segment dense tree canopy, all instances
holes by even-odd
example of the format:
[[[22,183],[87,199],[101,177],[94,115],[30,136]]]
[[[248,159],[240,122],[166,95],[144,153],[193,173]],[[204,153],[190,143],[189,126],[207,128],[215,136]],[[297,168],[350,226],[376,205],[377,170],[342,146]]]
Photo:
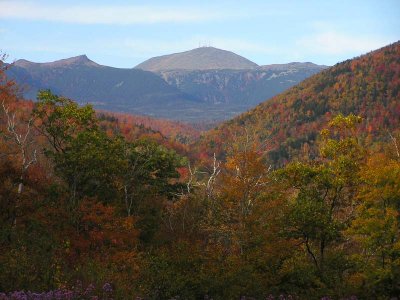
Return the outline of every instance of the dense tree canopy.
[[[76,299],[91,299],[96,285],[101,299],[131,299],[137,296],[148,299],[240,299],[245,296],[260,299],[351,299],[355,295],[362,299],[392,299],[400,294],[400,137],[395,128],[397,88],[392,79],[398,70],[392,64],[380,66],[382,55],[392,57],[399,48],[397,43],[386,50],[357,60],[346,62],[313,79],[312,89],[321,99],[337,92],[350,101],[337,105],[344,114],[326,115],[314,123],[299,118],[301,123],[290,136],[305,140],[301,151],[292,151],[282,160],[282,153],[276,156],[276,146],[284,140],[283,152],[288,143],[297,144],[275,123],[271,141],[250,128],[231,127],[236,133],[223,141],[209,141],[210,149],[192,148],[170,140],[157,131],[139,126],[128,125],[113,115],[97,114],[90,105],[80,106],[73,101],[46,91],[40,92],[36,103],[20,101],[15,84],[0,76],[0,237],[0,293],[21,290],[43,291],[72,289]],[[380,115],[371,118],[367,109],[364,118],[345,110],[357,102],[351,102],[352,97],[368,97],[378,102],[382,81],[363,82],[361,74],[365,63],[382,71],[381,77],[391,78],[386,91],[391,91],[385,106],[393,108],[385,130],[378,133],[386,138],[369,143],[365,129],[370,127],[374,130]],[[278,106],[283,110],[287,103],[298,103],[291,91],[263,107]],[[306,102],[316,98],[306,91],[308,83],[298,86]],[[253,118],[247,115],[233,122],[249,123]],[[315,113],[298,112],[300,116],[314,119]],[[347,83],[348,78],[343,69],[358,75]],[[279,115],[285,123],[286,110]],[[363,88],[354,91],[354,83]]]

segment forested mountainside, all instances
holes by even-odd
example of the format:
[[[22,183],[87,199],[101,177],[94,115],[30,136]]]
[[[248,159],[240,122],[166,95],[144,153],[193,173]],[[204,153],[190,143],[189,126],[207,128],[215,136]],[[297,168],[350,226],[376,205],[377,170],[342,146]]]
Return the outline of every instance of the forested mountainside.
[[[359,135],[368,143],[379,140],[386,140],[390,138],[389,133],[399,129],[400,122],[400,42],[390,45],[357,58],[342,62],[307,79],[283,93],[259,105],[255,108],[223,124],[205,136],[203,142],[204,150],[220,152],[219,148],[234,136],[244,134],[245,127],[247,134],[254,135],[261,141],[265,142],[268,148],[270,157],[275,164],[289,161],[296,157],[315,156],[316,152],[315,144],[319,133],[325,123],[332,117],[340,113],[346,115],[352,113],[361,116],[364,120]]]
[[[217,121],[228,119],[250,108],[264,100],[281,92],[324,68],[310,63],[278,65],[259,67],[255,64],[231,52],[209,47],[196,49],[177,55],[173,55],[173,60],[168,59],[162,63],[166,70],[159,73],[144,71],[139,68],[131,69],[120,69],[100,65],[92,61],[83,55],[48,63],[35,63],[24,60],[18,60],[7,71],[8,75],[24,87],[23,94],[26,98],[34,100],[39,89],[51,89],[54,93],[68,97],[82,104],[89,103],[93,104],[96,109],[108,110],[118,112],[125,112],[194,123],[213,123]],[[179,62],[188,67],[192,62],[197,69],[171,71]],[[223,70],[218,66],[211,62],[223,63]]]
[[[121,133],[130,133],[134,127],[151,130],[155,132],[158,132],[163,136],[170,139],[179,141],[181,143],[188,144],[198,139],[202,131],[206,129],[200,125],[195,127],[189,124],[165,119],[159,119],[146,116],[111,112],[107,111],[98,111],[97,113],[100,119],[110,120],[118,126]]]
[[[0,65],[0,300],[141,299],[266,299],[270,300],[317,299],[325,300],[396,299],[400,293],[400,167],[399,96],[399,42],[364,56],[339,64],[307,81],[266,103],[207,134],[200,145],[183,145],[174,133],[167,137],[159,132],[137,124],[134,117],[97,112],[89,105],[82,105],[46,90],[39,92],[36,103],[20,99],[17,85],[5,75],[4,65]],[[291,148],[289,157],[277,153],[279,142],[286,146],[293,134],[308,137],[310,147]],[[264,128],[256,126],[275,126],[277,132],[268,132],[268,140]],[[260,113],[273,110],[273,117]],[[299,127],[290,129],[287,122]]]

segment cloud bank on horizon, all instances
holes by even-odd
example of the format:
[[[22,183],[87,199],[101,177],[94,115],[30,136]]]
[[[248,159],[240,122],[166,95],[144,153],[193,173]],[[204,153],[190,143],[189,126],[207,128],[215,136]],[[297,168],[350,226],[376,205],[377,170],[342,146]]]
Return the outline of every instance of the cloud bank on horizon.
[[[400,39],[400,2],[396,0],[392,1],[352,1],[351,4],[341,0],[324,3],[315,0],[303,1],[287,1],[283,3],[257,0],[250,2],[240,1],[205,1],[200,4],[194,2],[177,0],[169,1],[152,1],[150,5],[135,1],[87,1],[83,2],[62,0],[57,2],[48,0],[29,1],[15,0],[0,0],[0,50],[7,53],[14,59],[23,58],[35,61],[49,61],[85,53],[94,60],[102,64],[123,67],[131,67],[150,57],[188,50],[205,44],[235,52],[259,64],[280,63],[292,61],[311,61],[316,63],[330,65],[345,59],[365,53]]]

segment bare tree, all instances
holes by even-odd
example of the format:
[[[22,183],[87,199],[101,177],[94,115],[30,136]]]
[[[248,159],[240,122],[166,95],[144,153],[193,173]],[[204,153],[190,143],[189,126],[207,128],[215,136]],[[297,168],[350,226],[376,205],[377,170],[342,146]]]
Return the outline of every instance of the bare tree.
[[[400,153],[398,145],[397,140],[390,132],[389,135],[394,145],[396,152],[397,158],[399,158],[400,160]]]
[[[33,143],[32,134],[32,127],[33,119],[31,118],[25,123],[16,121],[16,114],[10,110],[10,108],[2,101],[2,109],[4,112],[6,119],[6,130],[3,134],[4,138],[10,141],[15,145],[17,149],[16,156],[19,156],[20,160],[19,161],[20,176],[17,191],[19,197],[23,190],[25,177],[29,167],[37,162],[37,153],[36,149],[31,150],[31,144]],[[14,221],[14,225],[16,225],[17,220],[15,215]],[[15,205],[17,209],[18,202],[18,198]]]
[[[208,199],[213,198],[213,193],[216,180],[221,171],[220,162],[216,158],[215,152],[213,156],[213,161],[211,167],[206,169],[208,171],[199,171],[196,167],[192,169],[189,161],[188,167],[189,175],[188,180],[186,184],[187,189],[187,193],[190,194],[193,188],[197,186],[201,186],[205,187],[205,191]],[[201,174],[207,174],[206,180],[199,180],[197,176]]]
[[[213,163],[212,168],[207,181],[206,188],[207,197],[210,199],[211,198],[213,198],[214,192],[215,183],[217,178],[221,171],[220,164],[220,163],[216,158],[216,154],[214,153],[213,159]]]

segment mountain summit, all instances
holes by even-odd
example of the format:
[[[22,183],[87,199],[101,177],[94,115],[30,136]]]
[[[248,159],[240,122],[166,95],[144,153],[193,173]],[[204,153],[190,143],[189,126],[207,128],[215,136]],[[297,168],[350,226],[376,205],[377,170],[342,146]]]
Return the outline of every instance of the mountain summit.
[[[101,66],[91,60],[85,55],[80,55],[78,56],[77,56],[65,59],[58,60],[53,62],[39,63],[32,62],[24,59],[17,60],[14,64],[19,67],[26,68],[28,68],[37,66],[46,67],[64,67],[74,65],[96,66]]]
[[[252,69],[258,67],[257,64],[243,57],[232,52],[212,47],[200,47],[193,50],[151,58],[136,66],[135,68],[153,72],[173,70],[211,70],[220,69]]]
[[[42,89],[51,89],[54,93],[68,97],[82,103],[90,102],[97,108],[151,115],[159,117],[191,122],[200,122],[227,119],[240,113],[279,93],[323,69],[323,67],[308,63],[294,63],[278,65],[260,66],[242,57],[231,52],[210,47],[203,47],[190,51],[154,58],[134,68],[122,69],[100,65],[90,60],[86,55],[82,55],[46,63],[37,63],[25,60],[19,60],[6,72],[9,76],[25,88],[23,92],[26,98],[35,99],[38,91]]]

